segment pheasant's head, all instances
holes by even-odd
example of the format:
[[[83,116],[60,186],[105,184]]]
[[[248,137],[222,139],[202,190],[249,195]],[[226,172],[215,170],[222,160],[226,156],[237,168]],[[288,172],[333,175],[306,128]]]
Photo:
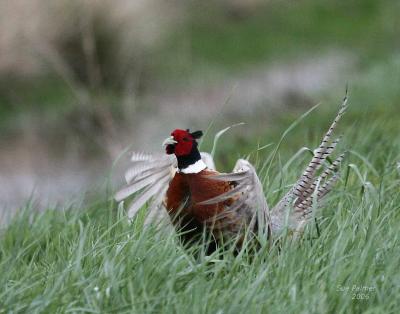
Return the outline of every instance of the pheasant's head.
[[[170,137],[169,137],[163,142],[163,146],[165,146],[166,152],[168,154],[174,154],[178,157],[189,156],[195,151],[193,150],[197,151],[197,139],[201,138],[204,132],[200,131],[190,132],[189,129],[185,130],[177,129],[172,132]]]

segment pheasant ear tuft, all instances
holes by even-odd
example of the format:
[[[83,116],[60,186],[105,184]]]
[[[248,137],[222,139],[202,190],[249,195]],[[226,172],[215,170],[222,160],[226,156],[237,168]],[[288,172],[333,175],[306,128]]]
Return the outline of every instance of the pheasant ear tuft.
[[[203,136],[203,132],[199,130],[199,131],[192,132],[191,135],[192,135],[194,139],[198,139],[202,137]]]
[[[186,129],[187,132],[190,133],[190,129]]]

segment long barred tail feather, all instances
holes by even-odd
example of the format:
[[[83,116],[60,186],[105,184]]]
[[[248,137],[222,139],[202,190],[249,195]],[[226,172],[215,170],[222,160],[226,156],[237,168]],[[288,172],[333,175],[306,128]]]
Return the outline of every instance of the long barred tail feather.
[[[330,192],[340,177],[339,173],[337,173],[333,176],[326,182],[317,190],[317,202],[321,201],[323,198],[325,196]],[[312,204],[313,200],[311,196],[308,199],[302,202],[301,207],[298,211],[297,209],[296,211],[301,213],[304,220],[308,220],[311,216],[313,207]]]
[[[328,160],[335,149],[341,138],[332,140],[332,135],[336,128],[338,123],[348,107],[347,102],[347,92],[344,98],[338,113],[322,140],[321,144],[315,151],[312,159],[298,180],[291,189],[272,210],[272,220],[278,222],[276,229],[280,229],[287,211],[293,203],[294,212],[290,216],[295,228],[300,225],[304,225],[305,220],[309,218],[312,211],[314,200],[319,201],[329,193],[339,178],[338,169],[345,156],[344,152],[330,164],[332,165],[326,166]],[[319,176],[317,174],[322,167],[326,167]]]
[[[307,198],[312,195],[312,194],[316,187],[317,183],[319,179],[324,180],[330,175],[338,170],[338,168],[343,160],[346,154],[347,153],[342,153],[329,167],[325,169],[323,173],[320,175],[318,179],[314,180],[314,182],[307,190],[303,192],[302,197],[303,199]]]
[[[313,183],[315,174],[319,170],[321,166],[334,150],[336,146],[341,139],[339,138],[330,143],[331,138],[333,133],[336,128],[339,121],[345,112],[347,108],[347,94],[344,99],[340,109],[329,129],[325,135],[318,149],[314,151],[314,155],[311,161],[306,169],[295,186],[293,192],[296,197],[301,197],[303,192]]]

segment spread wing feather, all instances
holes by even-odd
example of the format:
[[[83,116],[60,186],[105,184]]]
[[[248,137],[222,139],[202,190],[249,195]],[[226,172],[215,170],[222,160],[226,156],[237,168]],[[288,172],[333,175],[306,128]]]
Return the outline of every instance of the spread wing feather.
[[[247,160],[239,159],[236,164],[232,173],[226,174],[219,174],[211,177],[212,179],[222,181],[234,183],[234,187],[229,191],[218,196],[203,202],[200,204],[211,204],[223,202],[230,199],[234,200],[230,205],[225,205],[225,210],[212,219],[217,219],[222,220],[226,217],[236,214],[244,221],[248,224],[253,225],[257,221],[259,231],[268,230],[265,227],[269,220],[269,210],[263,191],[262,184],[258,177],[255,169]]]
[[[151,175],[159,171],[165,170],[167,168],[171,165],[171,161],[169,160],[160,160],[156,163],[153,161],[142,161],[138,163],[134,166],[127,170],[125,177],[127,183],[131,183],[134,179],[136,181],[141,179],[146,176]]]
[[[173,177],[176,170],[176,159],[172,156],[167,155],[163,156],[158,156],[142,153],[133,153],[131,158],[132,166],[126,171],[125,177],[128,185],[115,194],[115,199],[119,202],[135,194],[136,197],[130,202],[128,209],[128,214],[129,218],[133,218],[139,210],[146,202],[151,201],[149,208],[150,211],[161,206],[163,198],[159,196],[163,196],[165,193],[165,188]]]
[[[128,207],[128,214],[129,218],[133,218],[143,205],[150,201],[146,221],[147,223],[162,215],[162,210],[164,210],[163,201],[170,182],[174,176],[177,169],[177,162],[175,157],[170,155],[159,156],[143,153],[138,153],[134,152],[131,158],[131,167],[126,171],[125,176],[127,185],[115,194],[115,198],[118,202],[122,201],[135,194],[135,198],[131,202]],[[214,162],[210,154],[201,152],[201,157],[210,169],[215,169]]]
[[[169,169],[165,169],[165,170],[158,171],[153,173],[150,173],[133,182],[129,181],[127,181],[132,183],[126,187],[118,192],[115,196],[116,201],[120,201],[128,197],[134,193],[146,187],[154,182],[156,182],[160,180],[169,175],[170,171]]]
[[[147,188],[135,198],[129,206],[128,211],[128,216],[129,218],[133,218],[137,213],[142,206],[153,197],[159,194],[165,187],[168,183],[170,179],[170,178],[167,174],[163,179],[155,181],[154,184],[149,184]],[[152,204],[155,205],[157,204]]]

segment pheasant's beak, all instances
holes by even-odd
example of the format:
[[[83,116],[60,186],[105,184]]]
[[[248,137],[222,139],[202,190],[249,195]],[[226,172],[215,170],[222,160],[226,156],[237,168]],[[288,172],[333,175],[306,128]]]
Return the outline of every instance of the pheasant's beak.
[[[178,142],[174,140],[173,136],[171,136],[166,139],[164,141],[162,145],[165,147],[169,145],[174,145]]]
[[[163,145],[165,148],[167,154],[173,154],[175,150],[175,146],[177,143],[171,135],[170,137],[165,140],[164,139]]]

